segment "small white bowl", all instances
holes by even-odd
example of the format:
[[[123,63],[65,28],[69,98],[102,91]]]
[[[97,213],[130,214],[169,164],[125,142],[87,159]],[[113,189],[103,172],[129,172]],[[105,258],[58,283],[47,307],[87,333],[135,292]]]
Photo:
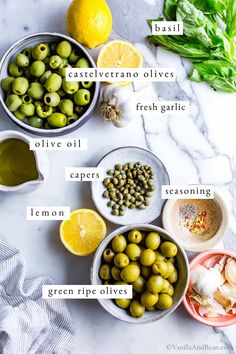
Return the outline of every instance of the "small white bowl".
[[[138,324],[150,323],[161,319],[169,315],[179,306],[183,299],[187,290],[189,283],[189,276],[190,272],[188,259],[186,254],[179,242],[175,240],[173,236],[163,229],[154,225],[136,224],[134,225],[124,226],[115,230],[102,241],[97,250],[94,257],[90,272],[91,282],[92,285],[102,285],[102,282],[99,276],[99,270],[102,263],[102,256],[104,251],[115,236],[126,233],[133,229],[149,232],[158,232],[163,240],[173,242],[177,245],[178,251],[176,258],[177,267],[179,271],[179,278],[175,286],[175,293],[173,297],[173,305],[168,309],[162,311],[158,310],[150,312],[146,311],[142,317],[138,318],[134,318],[125,310],[120,308],[110,299],[98,299],[101,306],[109,313],[120,320],[131,323]]]
[[[142,165],[147,165],[151,167],[155,175],[153,182],[156,188],[151,199],[151,204],[145,210],[135,209],[126,209],[126,214],[123,216],[115,216],[111,214],[111,209],[107,205],[108,199],[104,198],[103,194],[106,189],[102,182],[92,182],[91,186],[92,192],[92,198],[99,212],[108,220],[115,224],[122,225],[126,225],[138,223],[150,223],[160,215],[164,201],[162,200],[161,193],[162,185],[166,185],[170,184],[170,181],[168,173],[162,162],[151,152],[142,148],[129,146],[127,147],[122,147],[111,151],[100,160],[97,167],[104,169],[104,177],[107,171],[114,168],[115,164],[126,164],[127,162],[131,162],[135,163],[140,161]]]
[[[176,239],[180,242],[186,251],[195,252],[201,252],[206,251],[212,248],[218,244],[223,238],[228,228],[229,224],[229,216],[227,207],[224,201],[216,191],[214,194],[214,199],[220,208],[222,216],[222,220],[219,227],[217,231],[210,239],[204,241],[198,242],[194,242],[192,239],[191,242],[186,242],[178,236],[178,234],[174,231],[173,226],[173,222],[171,217],[173,208],[174,208],[175,204],[179,199],[171,199],[167,200],[164,206],[162,215],[162,219],[163,227],[169,232],[174,235]]]

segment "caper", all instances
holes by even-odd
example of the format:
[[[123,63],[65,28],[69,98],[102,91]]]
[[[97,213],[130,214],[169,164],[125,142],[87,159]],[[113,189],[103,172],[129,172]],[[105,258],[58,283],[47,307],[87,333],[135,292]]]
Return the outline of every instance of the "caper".
[[[113,210],[119,209],[119,205],[118,204],[114,204],[112,207]]]
[[[135,207],[135,204],[130,204],[129,208],[132,209],[136,208]]]
[[[107,174],[111,176],[114,174],[114,170],[110,169],[111,170],[108,170]]]
[[[120,216],[124,216],[126,213],[126,211],[124,210],[120,210],[119,213]]]
[[[146,208],[145,204],[140,204],[139,207],[139,209],[143,209],[142,210]]]
[[[107,204],[108,207],[113,207],[115,204],[115,202],[113,201],[109,201]]]
[[[104,185],[107,186],[109,186],[107,185],[111,182],[110,178],[105,178],[103,182]]]
[[[124,203],[124,201],[122,200],[120,200],[116,203],[120,206],[122,206]]]
[[[109,192],[108,191],[104,191],[103,196],[105,198],[109,198]]]
[[[114,184],[113,183],[109,183],[107,186],[108,189],[113,189],[114,188]]]
[[[135,201],[135,197],[133,196],[132,195],[130,199],[131,203],[134,203]]]
[[[117,178],[113,178],[113,181],[112,181],[114,185],[117,185],[119,182]]]
[[[117,216],[119,215],[119,211],[117,209],[113,209],[112,211],[112,215]]]
[[[116,164],[115,166],[115,170],[121,171],[122,169],[122,168],[121,164]]]
[[[125,211],[126,209],[127,208],[123,205],[121,205],[120,210]]]

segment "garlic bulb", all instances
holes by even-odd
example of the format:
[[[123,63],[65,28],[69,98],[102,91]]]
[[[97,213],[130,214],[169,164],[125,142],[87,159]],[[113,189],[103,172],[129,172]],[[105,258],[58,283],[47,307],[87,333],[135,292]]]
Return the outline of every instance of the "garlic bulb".
[[[127,87],[118,86],[118,85],[113,84],[105,87],[103,91],[101,105],[100,110],[105,122],[111,122],[117,127],[123,127],[127,125],[131,120],[133,120],[136,112],[135,111],[135,92],[130,91]]]
[[[217,267],[208,269],[203,266],[199,265],[191,272],[191,281],[193,289],[199,294],[207,298],[211,298],[213,294],[222,283],[222,279],[221,274]]]

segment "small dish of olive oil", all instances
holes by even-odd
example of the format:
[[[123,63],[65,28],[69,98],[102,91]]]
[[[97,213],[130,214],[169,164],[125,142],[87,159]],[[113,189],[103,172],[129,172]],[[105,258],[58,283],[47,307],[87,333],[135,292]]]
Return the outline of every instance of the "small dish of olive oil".
[[[28,144],[24,141],[20,139],[14,138],[10,138],[0,142],[0,185],[12,187],[18,186],[27,182],[37,180],[39,177],[39,173],[37,168],[36,161],[34,153],[30,149]]]

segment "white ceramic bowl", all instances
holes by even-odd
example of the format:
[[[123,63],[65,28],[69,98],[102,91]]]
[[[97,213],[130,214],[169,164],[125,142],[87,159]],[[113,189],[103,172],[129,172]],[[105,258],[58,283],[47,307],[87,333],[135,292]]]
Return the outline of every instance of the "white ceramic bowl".
[[[97,250],[94,257],[91,269],[91,281],[92,285],[101,285],[102,283],[98,273],[101,265],[102,255],[107,246],[116,235],[123,234],[133,229],[150,232],[153,231],[159,233],[163,240],[174,242],[178,247],[178,253],[176,257],[177,267],[179,271],[179,279],[175,286],[175,293],[173,299],[173,306],[167,310],[161,311],[146,312],[141,318],[133,318],[127,311],[120,308],[110,299],[100,299],[98,300],[102,307],[113,316],[123,321],[131,323],[142,324],[157,321],[169,315],[179,306],[183,299],[187,290],[189,282],[189,265],[187,256],[181,245],[168,232],[161,228],[153,225],[136,224],[119,228],[114,231],[102,241]]]
[[[39,43],[46,42],[50,43],[65,40],[69,41],[74,48],[76,48],[87,58],[91,65],[91,67],[97,67],[94,61],[86,49],[79,43],[70,37],[63,34],[52,32],[43,32],[39,33],[31,34],[26,37],[22,38],[14,43],[7,51],[2,58],[0,62],[0,82],[4,78],[9,76],[8,71],[8,66],[11,61],[25,48],[34,46]],[[0,86],[0,102],[3,108],[7,115],[12,121],[25,130],[33,134],[44,136],[51,136],[53,137],[63,135],[71,132],[82,126],[92,115],[96,107],[97,102],[99,97],[100,87],[100,83],[96,82],[94,85],[94,92],[93,97],[89,106],[82,116],[74,123],[59,129],[41,129],[33,127],[27,124],[27,123],[16,118],[12,112],[10,112],[5,103],[5,94],[4,90]]]
[[[103,168],[105,176],[107,171],[114,168],[115,164],[126,164],[127,162],[131,162],[135,163],[139,161],[144,165],[149,165],[154,172],[155,178],[153,182],[156,188],[151,199],[151,204],[145,210],[135,209],[126,209],[126,214],[123,216],[115,216],[111,214],[111,209],[107,205],[108,199],[103,197],[103,193],[106,189],[102,182],[92,182],[91,186],[92,190],[92,197],[97,209],[105,218],[113,223],[120,225],[126,225],[138,223],[150,223],[160,215],[164,201],[161,196],[162,185],[168,185],[170,181],[168,173],[162,162],[151,152],[142,148],[129,146],[115,149],[110,152],[101,159],[98,164],[97,167]]]
[[[228,210],[226,205],[224,201],[219,194],[215,192],[214,199],[219,206],[222,214],[222,221],[217,231],[214,236],[209,239],[205,241],[197,242],[192,241],[194,240],[184,242],[183,240],[179,238],[177,234],[174,232],[173,227],[172,221],[170,216],[172,215],[172,211],[178,199],[168,200],[166,202],[163,209],[162,218],[163,227],[169,232],[174,235],[175,239],[178,240],[186,251],[195,252],[201,252],[206,251],[212,248],[218,244],[223,238],[228,228],[229,224],[229,219]]]

